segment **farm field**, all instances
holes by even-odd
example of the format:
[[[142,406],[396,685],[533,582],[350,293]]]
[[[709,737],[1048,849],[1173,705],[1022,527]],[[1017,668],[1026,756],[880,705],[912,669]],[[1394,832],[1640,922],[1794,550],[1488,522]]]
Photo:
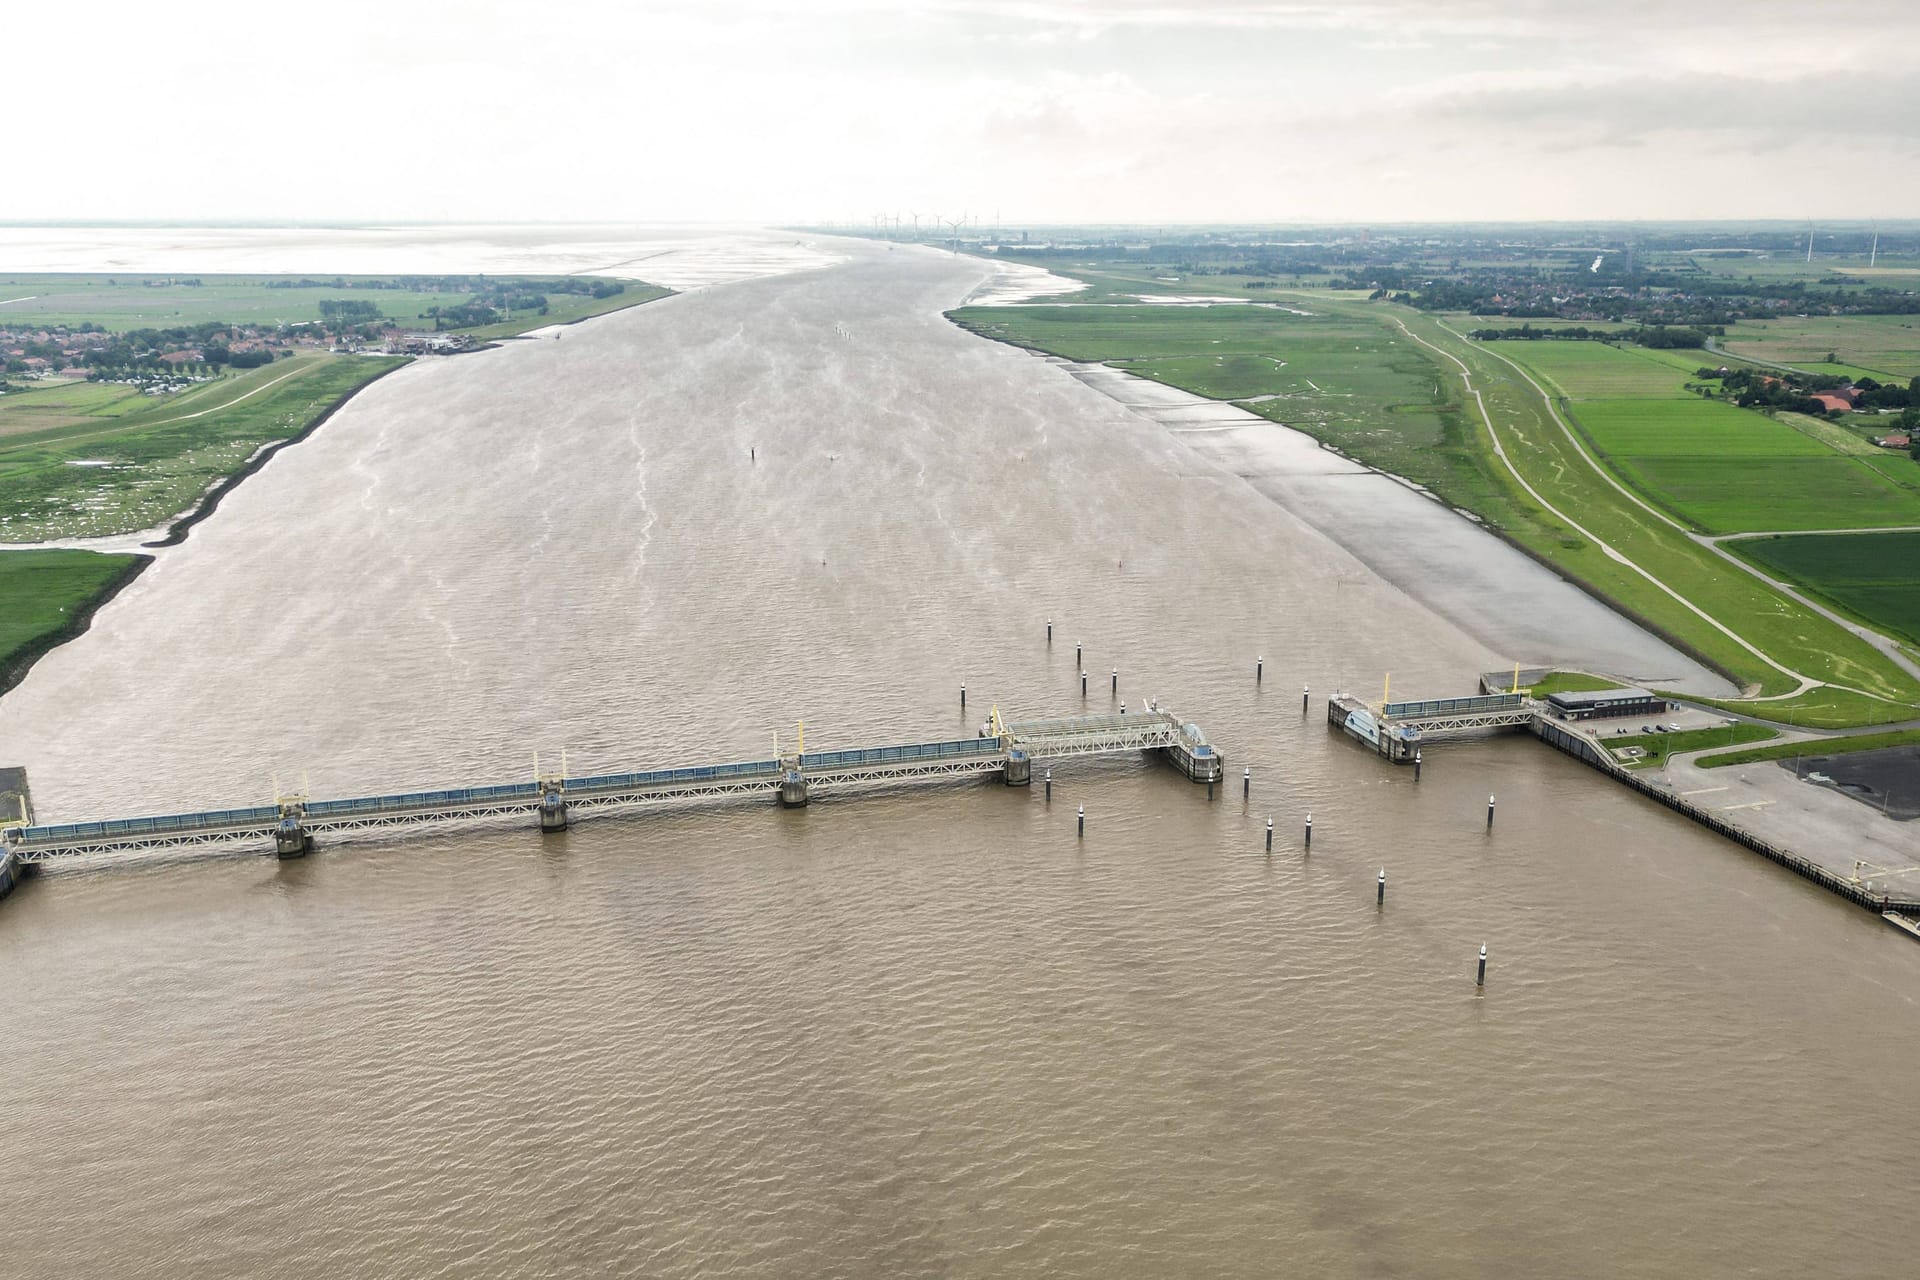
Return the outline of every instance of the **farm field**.
[[[1920,552],[1920,533],[1862,533],[1854,534],[1792,536],[1735,540],[1725,546],[1777,577],[1802,587],[1859,620],[1920,647],[1920,576],[1913,567]]]
[[[134,387],[120,384],[69,381],[32,384],[27,389],[10,391],[0,397],[0,438],[108,418],[139,410],[154,402]]]
[[[1683,387],[1692,372],[1709,361],[1705,352],[1682,352],[1684,369],[1669,358],[1677,353],[1590,341],[1508,341],[1497,344],[1499,351],[1529,367],[1551,392],[1576,400],[1628,397],[1671,400],[1698,399]]]
[[[0,273],[0,326],[97,324],[110,331],[186,327],[211,321],[256,326],[319,321],[321,300],[349,300],[374,303],[389,321],[406,328],[432,328],[428,308],[457,304],[470,295],[464,290],[395,289],[374,286],[386,277],[329,277],[324,285],[285,288],[270,283],[283,277],[200,276],[201,285],[183,284],[168,276],[42,275]],[[506,323],[465,331],[478,338],[505,336],[542,324],[561,323],[649,301],[668,291],[628,280],[625,291],[602,300],[586,295],[549,293],[549,314],[518,316]]]
[[[1540,342],[1490,343],[1537,375],[1543,385],[1567,399],[1566,411],[1596,454],[1642,495],[1682,521],[1708,533],[1920,524],[1920,469],[1903,457],[1873,456],[1872,446],[1841,445],[1823,430],[1801,430],[1792,422],[1686,392],[1687,374],[1709,357],[1699,351],[1650,351],[1595,342]]]
[[[1905,381],[1920,375],[1920,315],[1880,315],[1792,318],[1758,321],[1743,321],[1731,327],[1719,344],[1728,353],[1796,367],[1811,373],[1830,373],[1854,378],[1864,373],[1882,381]],[[1836,365],[1825,361],[1829,352],[1841,358]]]

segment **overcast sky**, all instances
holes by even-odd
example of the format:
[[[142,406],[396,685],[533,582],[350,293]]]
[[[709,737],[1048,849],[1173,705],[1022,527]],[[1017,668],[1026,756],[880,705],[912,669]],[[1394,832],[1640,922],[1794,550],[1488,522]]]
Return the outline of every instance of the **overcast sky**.
[[[1751,0],[1715,5],[1628,0],[1327,0],[717,0],[690,2],[329,0],[321,5],[100,0],[81,6],[19,3],[7,13],[9,160],[0,183],[0,219],[570,220],[784,222],[969,214],[1008,223],[1498,219],[1908,217],[1920,215],[1920,7],[1916,0]]]

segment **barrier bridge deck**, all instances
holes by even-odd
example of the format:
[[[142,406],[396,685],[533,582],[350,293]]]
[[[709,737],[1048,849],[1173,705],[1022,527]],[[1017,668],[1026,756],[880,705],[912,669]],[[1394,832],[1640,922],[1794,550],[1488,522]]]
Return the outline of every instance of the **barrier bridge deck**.
[[[4,849],[23,863],[199,846],[246,846],[277,839],[295,822],[306,837],[530,814],[561,803],[568,815],[717,798],[780,795],[796,775],[805,782],[801,793],[1000,773],[1011,783],[1025,782],[1031,761],[1161,750],[1192,780],[1213,783],[1223,777],[1224,760],[1196,726],[1155,708],[1135,713],[1007,723],[996,736],[790,755],[781,758],[332,800],[293,800],[271,805],[93,822],[9,827],[4,833]]]

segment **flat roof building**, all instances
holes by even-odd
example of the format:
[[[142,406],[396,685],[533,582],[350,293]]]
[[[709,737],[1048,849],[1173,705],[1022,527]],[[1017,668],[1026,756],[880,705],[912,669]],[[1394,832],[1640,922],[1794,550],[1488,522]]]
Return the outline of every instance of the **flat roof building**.
[[[1553,693],[1546,698],[1549,709],[1558,718],[1575,720],[1661,714],[1671,708],[1668,700],[1647,690],[1629,687],[1605,690]]]

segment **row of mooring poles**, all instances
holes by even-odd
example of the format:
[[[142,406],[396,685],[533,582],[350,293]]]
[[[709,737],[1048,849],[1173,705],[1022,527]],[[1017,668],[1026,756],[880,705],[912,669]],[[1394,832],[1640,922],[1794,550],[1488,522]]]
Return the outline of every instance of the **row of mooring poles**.
[[[1081,693],[1084,699],[1089,693],[1090,673],[1084,668],[1084,642],[1075,641],[1075,667],[1080,671]],[[1385,867],[1380,867],[1376,879],[1376,909],[1384,909],[1387,879]],[[1488,953],[1487,944],[1480,947],[1476,976],[1476,988],[1484,988]],[[1303,831],[1303,850],[1311,852],[1313,828],[1311,811],[1305,815]],[[1076,811],[1076,838],[1084,840],[1086,827],[1085,805],[1079,804]],[[1274,819],[1270,814],[1265,821],[1265,851],[1271,853],[1273,847]],[[1251,766],[1243,768],[1242,789],[1243,801],[1249,801],[1251,794]],[[1489,794],[1485,828],[1492,831],[1496,810],[1496,796]],[[1310,684],[1302,683],[1302,716],[1310,713],[1311,701]],[[1423,753],[1416,748],[1413,760],[1415,782],[1420,781],[1423,767]],[[1255,678],[1257,685],[1264,682],[1264,655],[1256,655]],[[1047,802],[1051,802],[1052,774],[1049,767],[1044,774],[1044,795]],[[1116,666],[1110,673],[1110,694],[1118,697],[1118,671]],[[1053,641],[1053,622],[1049,618],[1046,623],[1046,643],[1050,647]],[[965,685],[961,686],[961,707],[965,708]],[[1208,783],[1208,799],[1213,798],[1213,785]]]

